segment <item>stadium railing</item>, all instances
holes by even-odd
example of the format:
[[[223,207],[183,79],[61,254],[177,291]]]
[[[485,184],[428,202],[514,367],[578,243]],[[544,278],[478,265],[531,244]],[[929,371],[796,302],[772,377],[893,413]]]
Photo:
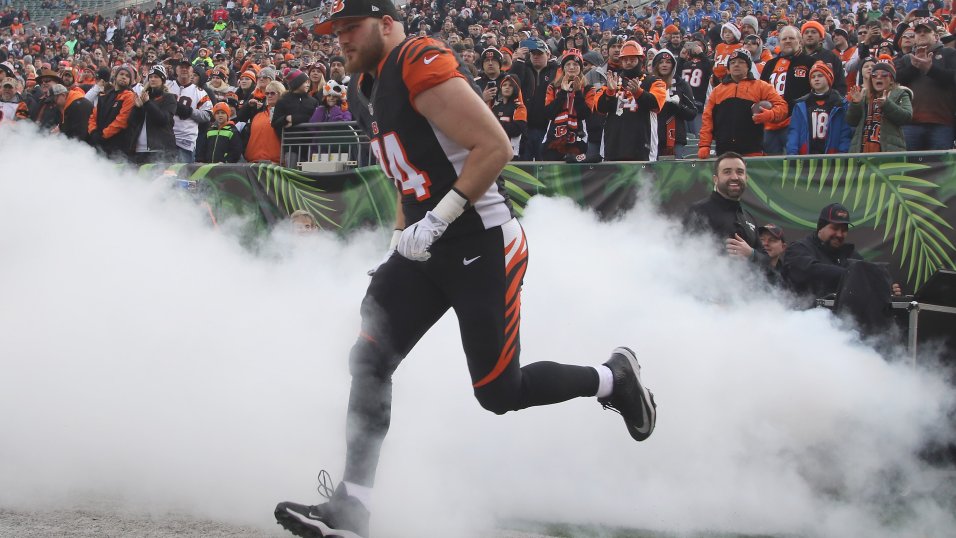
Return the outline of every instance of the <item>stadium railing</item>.
[[[373,164],[369,144],[370,140],[357,123],[358,122],[343,122],[307,123],[283,129],[281,140],[281,153],[284,166],[296,169],[303,169],[303,163],[324,162],[342,163],[345,167],[361,167]]]

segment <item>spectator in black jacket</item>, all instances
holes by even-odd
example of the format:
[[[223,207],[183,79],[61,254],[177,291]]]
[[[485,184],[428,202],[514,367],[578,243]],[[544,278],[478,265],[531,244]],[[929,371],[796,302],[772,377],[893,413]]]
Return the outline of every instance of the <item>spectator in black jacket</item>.
[[[318,101],[309,95],[310,82],[307,74],[297,69],[288,72],[285,78],[288,91],[280,98],[275,107],[272,121],[272,125],[280,139],[284,128],[308,122],[318,105]]]
[[[667,97],[664,106],[658,114],[658,155],[672,155],[679,159],[684,158],[684,152],[687,142],[687,122],[694,119],[697,113],[693,92],[688,82],[675,73],[677,61],[674,53],[670,49],[666,48],[659,51],[652,61],[652,73],[663,81],[668,89]]]
[[[783,229],[772,223],[768,223],[758,228],[758,233],[761,244],[768,255],[769,259],[769,264],[767,271],[768,280],[774,284],[783,284],[782,270],[783,266],[783,256],[787,246]]]
[[[116,68],[109,90],[99,94],[89,120],[88,127],[89,136],[87,140],[89,144],[100,149],[108,155],[113,156],[120,154],[128,155],[131,149],[135,134],[130,127],[129,120],[135,105],[136,96],[130,89],[134,74],[133,70],[127,65],[123,65]]]
[[[178,162],[178,152],[174,130],[174,118],[177,108],[177,98],[165,88],[167,77],[164,66],[157,64],[151,68],[148,74],[146,86],[140,94],[136,96],[130,122],[136,137],[133,141],[133,161],[139,164],[154,162]]]
[[[93,108],[93,103],[85,98],[85,92],[79,87],[75,85],[67,94],[63,106],[63,120],[59,127],[59,132],[67,137],[83,141],[86,141],[88,136],[88,124]]]
[[[512,144],[514,155],[513,160],[519,158],[521,140],[527,134],[527,111],[520,94],[520,83],[514,75],[510,74],[502,77],[497,95],[491,105],[491,109],[509,137]]]
[[[706,230],[722,239],[726,253],[730,256],[748,260],[765,268],[769,265],[769,257],[760,241],[755,218],[740,203],[740,199],[745,192],[747,183],[746,166],[742,156],[733,152],[725,152],[715,159],[713,179],[715,189],[710,196],[693,204],[685,217],[685,226]]]
[[[537,39],[532,47],[519,47],[515,52],[514,59],[510,73],[515,74],[521,81],[521,90],[528,113],[528,134],[521,154],[522,160],[540,160],[543,143],[549,121],[545,108],[545,101],[548,91],[548,87],[555,78],[558,68],[557,62],[551,60],[549,47],[541,40]]]
[[[53,132],[57,131],[63,119],[63,111],[65,104],[68,91],[64,85],[56,83],[49,87],[47,94],[42,97],[37,116],[35,120],[42,131],[47,132]]]

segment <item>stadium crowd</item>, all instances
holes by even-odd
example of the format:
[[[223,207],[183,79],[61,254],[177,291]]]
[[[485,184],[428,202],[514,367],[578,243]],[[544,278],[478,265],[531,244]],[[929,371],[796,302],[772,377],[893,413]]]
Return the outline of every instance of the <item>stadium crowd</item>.
[[[673,0],[637,6],[591,0],[508,2],[500,0],[411,0],[399,10],[409,35],[429,36],[455,52],[512,141],[516,159],[580,162],[705,158],[732,150],[744,156],[953,149],[956,106],[956,19],[951,18],[951,1],[850,2],[846,0]],[[52,0],[46,3],[67,12],[62,20],[34,21],[25,9],[10,5],[0,9],[0,121],[34,121],[41,129],[85,141],[108,154],[138,162],[281,162],[281,130],[303,123],[350,120],[345,62],[334,37],[315,31],[329,5],[277,1],[226,0],[219,4],[166,1],[121,9],[112,18]]]

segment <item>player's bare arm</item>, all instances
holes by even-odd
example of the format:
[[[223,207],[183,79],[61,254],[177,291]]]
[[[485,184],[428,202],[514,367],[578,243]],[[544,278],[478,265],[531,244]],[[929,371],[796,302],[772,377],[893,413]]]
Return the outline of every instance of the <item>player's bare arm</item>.
[[[507,136],[490,110],[464,79],[455,77],[419,94],[414,102],[416,109],[454,142],[470,151],[454,187],[472,203],[478,200],[495,182],[503,168],[513,158],[513,149]]]

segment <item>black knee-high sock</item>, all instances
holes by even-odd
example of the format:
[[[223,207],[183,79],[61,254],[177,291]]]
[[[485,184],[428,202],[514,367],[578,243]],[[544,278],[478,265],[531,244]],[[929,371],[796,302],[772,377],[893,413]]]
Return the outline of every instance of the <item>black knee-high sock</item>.
[[[346,465],[343,480],[368,487],[373,487],[382,444],[389,428],[392,393],[392,385],[391,376],[383,377],[363,375],[353,377],[350,392],[346,429],[347,445]]]

